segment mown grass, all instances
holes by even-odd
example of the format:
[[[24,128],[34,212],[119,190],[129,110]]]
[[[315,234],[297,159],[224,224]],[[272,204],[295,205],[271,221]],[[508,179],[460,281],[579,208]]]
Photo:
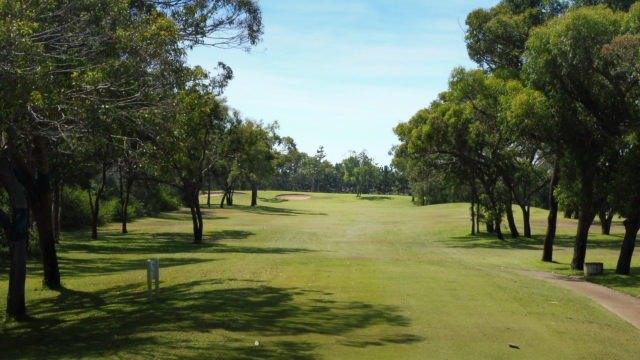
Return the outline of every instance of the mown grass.
[[[509,271],[514,268],[568,273],[576,221],[563,219],[555,252],[556,263],[539,262],[546,211],[534,210],[534,239],[508,239],[502,242],[485,233],[470,237],[467,204],[455,204],[415,207],[405,197],[314,194],[310,201],[283,201],[275,199],[276,192],[263,192],[257,209],[247,206],[250,196],[235,196],[237,205],[223,209],[205,209],[205,243],[192,245],[190,215],[181,211],[131,223],[129,235],[119,234],[116,223],[101,229],[100,240],[90,241],[88,232],[66,233],[58,251],[65,289],[55,292],[42,288],[40,265],[33,259],[28,264],[27,305],[31,320],[23,323],[8,322],[0,327],[0,358],[89,358],[324,359],[579,359],[624,359],[638,356],[640,331],[588,299],[556,285]],[[612,275],[621,239],[619,227],[611,236],[600,235],[594,226],[587,261],[604,261],[607,274],[594,280],[638,296],[639,261],[634,261],[632,277]],[[159,257],[161,268],[160,298],[150,304],[146,298],[145,259]],[[7,268],[4,264],[0,273],[0,308],[6,307]],[[520,350],[509,348],[508,344],[519,344]]]

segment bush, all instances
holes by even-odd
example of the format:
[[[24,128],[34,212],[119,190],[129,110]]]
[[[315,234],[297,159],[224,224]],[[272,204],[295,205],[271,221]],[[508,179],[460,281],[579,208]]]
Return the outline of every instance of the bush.
[[[120,199],[114,199],[106,202],[103,205],[106,216],[110,221],[115,222],[121,222],[122,220],[121,206]],[[131,221],[141,217],[145,216],[146,212],[143,204],[137,200],[132,197],[130,197],[129,203],[127,209],[127,213],[128,221]]]
[[[181,207],[181,202],[179,197],[169,186],[158,184],[154,184],[144,187],[140,187],[136,193],[135,196],[138,201],[142,203],[145,215],[154,215],[161,212],[176,211]]]
[[[76,228],[90,225],[92,221],[88,195],[86,191],[74,187],[72,188],[64,188],[62,198],[61,221],[61,227],[67,229]]]

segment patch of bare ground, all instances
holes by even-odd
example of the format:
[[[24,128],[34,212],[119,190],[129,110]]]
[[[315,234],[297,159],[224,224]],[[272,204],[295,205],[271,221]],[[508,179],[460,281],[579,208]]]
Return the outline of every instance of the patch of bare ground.
[[[280,200],[307,200],[311,198],[311,196],[303,194],[281,194],[276,196],[276,198]]]
[[[640,299],[627,294],[622,293],[607,287],[586,281],[582,276],[569,276],[553,273],[533,271],[515,270],[520,273],[555,283],[586,296],[610,311],[614,313],[640,330]]]

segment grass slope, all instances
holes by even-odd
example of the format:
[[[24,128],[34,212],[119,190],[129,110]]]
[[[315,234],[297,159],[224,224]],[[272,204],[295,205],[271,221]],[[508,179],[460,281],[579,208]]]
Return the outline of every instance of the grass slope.
[[[575,221],[562,220],[555,264],[540,263],[542,237],[501,241],[487,235],[469,236],[467,204],[451,204],[422,207],[412,206],[407,197],[316,194],[308,201],[282,201],[275,198],[278,192],[262,192],[259,208],[248,207],[249,196],[236,196],[237,205],[228,208],[205,210],[205,243],[193,245],[188,210],[137,221],[130,225],[131,234],[119,234],[116,223],[101,229],[100,240],[91,242],[87,232],[66,233],[58,251],[65,290],[57,292],[41,287],[41,268],[35,259],[28,263],[27,308],[33,320],[24,323],[8,322],[0,327],[0,358],[27,358],[226,359],[574,359],[632,359],[640,352],[639,331],[590,300],[561,287],[507,270],[517,268],[569,273]],[[612,236],[598,235],[594,225],[587,261],[603,261],[607,269],[614,268],[621,237],[619,225]],[[161,264],[161,300],[147,303],[145,260],[158,256]],[[610,271],[598,281],[638,296],[638,262],[634,260],[632,277],[616,277]],[[0,308],[5,309],[8,271],[5,265],[0,273]],[[533,211],[534,234],[544,234],[545,211]],[[521,350],[508,348],[508,344],[518,344]]]

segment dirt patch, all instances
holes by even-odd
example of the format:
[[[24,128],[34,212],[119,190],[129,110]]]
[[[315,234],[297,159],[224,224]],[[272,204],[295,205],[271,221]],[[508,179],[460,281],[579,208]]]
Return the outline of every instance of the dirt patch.
[[[627,294],[622,293],[604,286],[586,281],[582,276],[569,276],[552,273],[532,271],[514,270],[533,277],[550,281],[584,295],[588,297],[610,311],[614,313],[640,330],[640,299]]]
[[[276,198],[280,200],[307,200],[311,198],[311,196],[302,194],[280,194],[282,195],[277,195]]]
[[[224,192],[211,192],[211,196],[213,197],[217,197],[225,195],[224,194]],[[234,192],[234,195],[246,195],[246,193],[240,192]],[[205,193],[200,195],[202,197],[206,197],[209,195]]]

